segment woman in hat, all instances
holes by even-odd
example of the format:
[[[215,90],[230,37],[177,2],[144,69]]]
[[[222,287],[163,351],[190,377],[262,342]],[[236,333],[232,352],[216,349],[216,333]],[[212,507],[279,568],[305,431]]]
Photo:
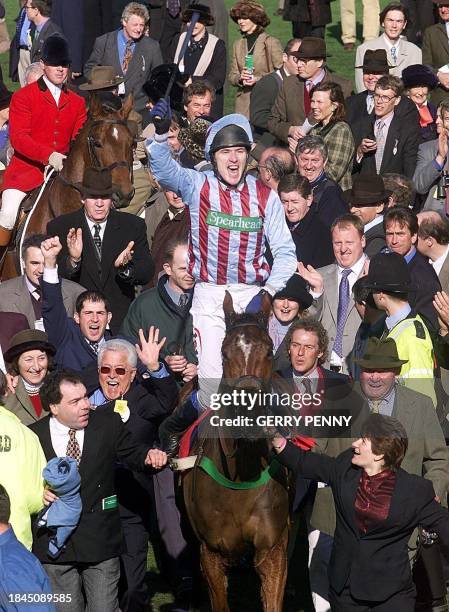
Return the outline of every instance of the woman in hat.
[[[449,512],[435,500],[435,492],[430,481],[405,471],[400,467],[408,447],[407,432],[396,418],[373,413],[364,421],[360,438],[336,458],[317,453],[303,451],[276,432],[272,441],[279,462],[303,477],[326,483],[332,490],[336,508],[336,527],[329,567],[329,601],[333,612],[369,610],[407,612],[414,610],[416,593],[412,579],[407,542],[418,524],[430,531],[439,533],[441,543],[446,549],[449,545]]]
[[[0,81],[0,169],[4,169],[8,165],[10,156],[9,125],[9,108],[12,94],[6,87],[3,82]]]
[[[438,138],[436,122],[437,116],[437,108],[428,99],[430,91],[436,88],[438,84],[438,79],[429,67],[421,64],[417,64],[405,68],[402,73],[402,78],[405,90],[405,95],[409,97],[415,104],[419,114],[419,119],[421,131],[421,138],[423,142]]]
[[[311,101],[311,111],[314,119],[317,123],[310,132],[311,135],[319,135],[325,142],[328,149],[328,157],[325,168],[326,175],[339,184],[343,191],[352,188],[352,173],[355,148],[352,132],[346,120],[345,102],[343,92],[339,84],[332,82],[322,82],[311,89],[310,95]]]
[[[238,24],[242,37],[233,44],[231,66],[229,74],[229,82],[237,89],[235,103],[235,112],[240,113],[249,118],[250,95],[253,87],[260,78],[283,65],[283,49],[281,43],[278,39],[266,34],[265,29],[270,22],[264,7],[254,0],[241,0],[233,6],[230,12],[231,19]]]
[[[24,425],[29,425],[44,417],[39,391],[47,374],[53,367],[53,357],[56,351],[53,345],[48,342],[47,334],[40,330],[27,329],[18,333],[11,339],[10,347],[4,354],[4,359],[8,366],[8,373],[12,375],[15,387],[15,394],[11,393],[7,396],[5,407],[15,414]]]
[[[215,21],[209,6],[198,3],[193,3],[182,12],[181,18],[183,23],[188,27],[194,13],[198,14],[199,18],[193,30],[191,39],[184,56],[179,63],[179,70],[188,77],[186,86],[195,80],[206,80],[214,87],[216,96],[213,105],[211,114],[217,118],[223,116],[223,87],[226,79],[227,61],[226,47],[224,41],[209,33],[205,27],[213,25]],[[185,31],[180,34],[174,60],[176,64],[179,60],[179,55],[186,35]]]

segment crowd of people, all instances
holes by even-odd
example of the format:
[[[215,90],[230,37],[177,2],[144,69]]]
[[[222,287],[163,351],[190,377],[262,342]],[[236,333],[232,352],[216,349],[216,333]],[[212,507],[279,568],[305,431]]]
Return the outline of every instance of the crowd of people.
[[[0,216],[0,519],[0,610],[116,611],[141,612],[150,609],[147,570],[148,546],[152,542],[158,566],[174,595],[173,611],[190,610],[199,568],[197,547],[175,495],[177,478],[166,464],[177,453],[181,435],[211,407],[211,397],[220,391],[224,360],[248,362],[249,346],[242,339],[234,355],[221,353],[226,330],[225,300],[238,313],[256,314],[269,305],[270,369],[296,393],[321,395],[326,412],[344,404],[352,410],[351,429],[343,435],[317,434],[298,447],[297,431],[266,431],[278,461],[293,473],[297,486],[292,508],[292,537],[309,548],[309,584],[315,611],[445,612],[449,526],[449,178],[449,0],[402,0],[380,9],[378,0],[363,1],[363,42],[357,47],[350,79],[327,67],[326,27],[331,21],[330,0],[280,0],[277,14],[293,24],[290,41],[272,37],[267,9],[256,0],[237,0],[228,13],[223,0],[106,1],[20,0],[15,34],[10,43],[9,77],[18,84],[14,94],[0,80],[0,161],[3,170]],[[28,232],[22,224],[51,169],[76,193],[78,209],[52,216],[42,233]],[[340,0],[343,52],[356,49],[355,0]],[[99,162],[105,146],[122,145],[125,131],[130,146],[108,165]],[[75,139],[88,139],[88,158],[76,173],[73,161]],[[11,279],[4,264],[15,247],[22,272]],[[84,129],[100,112],[107,129],[103,133]],[[234,92],[234,113],[224,114],[225,97]],[[227,26],[239,29],[240,37],[229,47]],[[0,1],[0,48],[7,35]],[[115,182],[125,175],[128,194]]]

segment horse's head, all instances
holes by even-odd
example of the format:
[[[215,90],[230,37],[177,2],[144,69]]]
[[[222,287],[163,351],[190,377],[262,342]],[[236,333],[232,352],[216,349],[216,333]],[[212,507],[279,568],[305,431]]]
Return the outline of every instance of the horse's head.
[[[105,108],[98,96],[92,95],[89,107],[90,115],[87,131],[89,165],[98,168],[107,168],[111,169],[113,182],[120,187],[116,195],[118,200],[116,207],[126,206],[134,195],[134,191],[132,170],[133,166],[133,146],[136,139],[135,130],[131,129],[128,118],[133,106],[133,98],[130,94],[124,102],[120,110],[115,110],[111,108]]]

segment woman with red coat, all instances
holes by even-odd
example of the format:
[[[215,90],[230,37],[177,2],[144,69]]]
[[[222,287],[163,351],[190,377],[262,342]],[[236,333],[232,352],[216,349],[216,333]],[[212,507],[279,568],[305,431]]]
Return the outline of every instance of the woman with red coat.
[[[2,206],[0,212],[0,253],[8,245],[20,205],[27,192],[31,191],[43,183],[45,166],[50,165],[57,171],[62,170],[64,160],[71,143],[86,120],[86,109],[84,99],[69,90],[65,86],[70,62],[69,49],[66,41],[61,35],[53,35],[45,41],[42,53],[41,64],[44,74],[38,81],[19,90],[13,94],[10,107],[10,142],[15,152],[5,172],[3,182]]]

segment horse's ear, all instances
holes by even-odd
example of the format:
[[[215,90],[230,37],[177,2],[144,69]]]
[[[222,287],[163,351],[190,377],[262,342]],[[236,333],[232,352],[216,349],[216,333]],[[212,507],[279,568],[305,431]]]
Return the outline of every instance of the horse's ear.
[[[272,305],[272,298],[268,292],[264,292],[262,299],[261,308],[257,316],[258,319],[262,326],[267,328],[270,315],[271,315]]]
[[[226,328],[228,329],[233,324],[235,320],[236,314],[233,307],[233,302],[232,297],[229,291],[225,291],[225,297],[223,303],[223,312],[224,310]]]
[[[130,93],[126,98],[122,106],[121,112],[123,119],[127,119],[128,116],[133,108],[134,102],[133,95]]]
[[[101,99],[93,92],[90,94],[89,103],[89,112],[92,117],[96,117],[101,116],[103,112],[103,108]]]

